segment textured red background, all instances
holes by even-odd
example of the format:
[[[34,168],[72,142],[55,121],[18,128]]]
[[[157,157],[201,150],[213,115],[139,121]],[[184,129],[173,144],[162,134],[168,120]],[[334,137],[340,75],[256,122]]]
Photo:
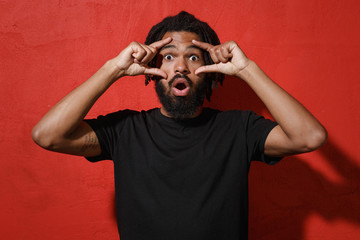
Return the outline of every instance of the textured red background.
[[[62,0],[52,1],[46,0],[18,1],[2,0],[0,4],[0,104],[1,129],[0,144],[2,153],[0,171],[0,235],[2,239],[118,239],[114,214],[113,171],[111,161],[92,164],[81,158],[48,152],[36,146],[30,138],[31,127],[62,97],[93,74],[106,60],[115,56],[132,40],[143,42],[150,27],[166,16],[174,14],[183,9],[189,11],[210,24],[218,33],[222,42],[230,40],[236,40],[250,58],[254,59],[273,79],[298,99],[314,113],[326,127],[329,133],[328,144],[316,152],[284,159],[280,164],[271,167],[260,163],[252,164],[250,178],[250,239],[292,239],[296,240],[339,239],[360,239],[360,204],[359,107],[360,5],[358,0],[308,0],[266,0],[198,1],[184,0],[178,1],[90,0],[72,1]],[[159,105],[151,85],[145,88],[143,77],[121,79],[99,100],[89,114],[89,118],[123,108],[148,109]],[[252,109],[261,114],[268,115],[262,104],[245,84],[238,79],[226,78],[223,86],[215,91],[210,106],[222,109],[239,108]]]

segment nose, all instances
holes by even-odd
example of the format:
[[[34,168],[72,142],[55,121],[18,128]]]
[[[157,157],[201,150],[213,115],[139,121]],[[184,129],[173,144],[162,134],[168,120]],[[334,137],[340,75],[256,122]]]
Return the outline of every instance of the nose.
[[[181,57],[179,58],[177,58],[175,64],[174,68],[175,72],[175,73],[179,74],[177,73],[185,74],[189,73],[189,70],[188,65],[185,59]]]

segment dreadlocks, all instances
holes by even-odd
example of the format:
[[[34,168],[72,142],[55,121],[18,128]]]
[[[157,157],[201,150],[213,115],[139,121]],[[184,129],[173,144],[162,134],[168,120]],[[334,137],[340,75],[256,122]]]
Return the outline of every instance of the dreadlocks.
[[[159,23],[152,27],[146,39],[145,44],[148,45],[154,42],[158,41],[162,39],[166,32],[177,32],[184,31],[191,32],[196,34],[200,37],[200,41],[215,45],[221,44],[217,35],[213,29],[205,22],[200,21],[191,14],[184,11],[182,11],[175,16],[169,16],[164,19]],[[209,102],[212,92],[213,85],[217,85],[219,82],[222,86],[224,75],[219,73],[208,73],[204,80],[206,83],[206,97]],[[203,54],[205,65],[209,65],[214,64],[208,52],[204,51]],[[146,74],[145,84],[147,85],[151,80],[155,80],[157,78],[147,75]],[[157,56],[148,64],[150,68],[151,67],[156,67]]]

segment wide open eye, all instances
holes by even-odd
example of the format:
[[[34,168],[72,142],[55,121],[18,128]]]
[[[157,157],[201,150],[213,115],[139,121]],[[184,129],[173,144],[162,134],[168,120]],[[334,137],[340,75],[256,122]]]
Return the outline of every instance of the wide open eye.
[[[198,61],[199,59],[199,57],[195,55],[191,55],[189,59],[192,61]]]
[[[166,54],[164,57],[165,60],[171,60],[175,58],[170,54]]]

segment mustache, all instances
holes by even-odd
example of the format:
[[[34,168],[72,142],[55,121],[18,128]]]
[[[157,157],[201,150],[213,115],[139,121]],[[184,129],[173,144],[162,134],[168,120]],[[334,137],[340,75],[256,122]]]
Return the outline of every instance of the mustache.
[[[176,75],[170,80],[168,84],[169,84],[169,87],[172,87],[173,82],[178,78],[182,78],[186,80],[189,84],[190,88],[193,84],[193,83],[188,76],[182,74],[178,74]]]

